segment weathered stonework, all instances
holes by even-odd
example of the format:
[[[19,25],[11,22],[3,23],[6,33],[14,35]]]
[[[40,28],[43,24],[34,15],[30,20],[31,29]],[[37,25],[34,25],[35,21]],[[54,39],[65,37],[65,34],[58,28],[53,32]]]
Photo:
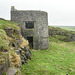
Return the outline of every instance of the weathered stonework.
[[[5,64],[0,65],[0,75],[5,75],[2,73],[6,72],[9,66],[9,55],[7,55],[7,59]]]
[[[47,12],[42,11],[38,11],[28,10],[30,11],[26,10],[28,11],[21,10],[17,10],[13,7],[11,7],[11,20],[13,21],[21,24],[21,32],[24,38],[25,36],[26,40],[28,37],[32,37],[33,41],[32,40],[33,44],[33,48],[36,49],[47,49],[49,46],[49,42],[48,27],[48,23]],[[32,28],[27,28],[26,25],[27,27],[26,23],[32,23],[31,26],[33,23],[34,27]]]

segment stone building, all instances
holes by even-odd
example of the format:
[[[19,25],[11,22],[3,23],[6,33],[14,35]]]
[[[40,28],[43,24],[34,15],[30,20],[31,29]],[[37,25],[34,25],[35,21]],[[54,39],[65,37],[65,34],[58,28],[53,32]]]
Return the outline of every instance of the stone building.
[[[13,21],[17,23],[20,23],[21,25],[21,32],[24,38],[28,40],[31,47],[35,49],[47,49],[49,46],[49,42],[48,27],[48,21],[47,12],[43,11],[29,10],[18,10],[13,7],[15,6],[12,6],[11,9],[11,21]]]

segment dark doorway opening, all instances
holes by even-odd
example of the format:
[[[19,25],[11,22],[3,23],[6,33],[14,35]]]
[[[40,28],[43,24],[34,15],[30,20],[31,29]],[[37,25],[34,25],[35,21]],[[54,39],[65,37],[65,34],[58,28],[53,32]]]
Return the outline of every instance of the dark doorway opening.
[[[33,48],[33,37],[27,37],[27,39],[29,43],[30,48]]]

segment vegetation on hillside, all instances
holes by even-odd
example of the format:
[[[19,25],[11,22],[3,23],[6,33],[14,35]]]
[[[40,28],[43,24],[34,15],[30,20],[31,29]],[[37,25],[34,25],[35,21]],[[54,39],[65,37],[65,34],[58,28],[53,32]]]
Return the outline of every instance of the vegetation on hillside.
[[[50,37],[49,40],[49,49],[43,50],[32,50],[32,60],[28,62],[30,64],[28,65],[24,64],[22,67],[22,75],[74,75],[75,73],[75,42],[71,42],[67,43],[69,42],[64,42],[57,39],[53,37]]]
[[[20,25],[11,21],[5,20],[0,20],[0,49],[2,47],[6,49],[8,48],[8,40],[9,40],[7,35],[4,29],[7,28],[12,28],[16,30],[20,29],[21,28],[17,25]],[[10,34],[11,34],[11,33],[10,32]]]
[[[75,73],[75,42],[66,42],[60,41],[60,37],[61,39],[65,38],[68,39],[64,36],[56,35],[55,37],[51,36],[50,35],[49,42],[49,49],[43,50],[36,50],[32,49],[32,60],[28,61],[29,65],[25,64],[22,67],[22,75],[74,75]],[[9,45],[10,42],[14,43],[15,42],[16,44],[16,39],[21,38],[22,42],[21,43],[18,47],[18,48],[21,47],[27,46],[26,48],[30,47],[28,45],[28,41],[24,40],[24,38],[20,35],[19,37],[14,31],[13,37],[14,35],[15,39],[11,37],[7,36],[7,35],[4,29],[7,28],[11,28],[15,30],[20,30],[20,25],[11,21],[5,20],[0,20],[0,65],[4,64],[6,61],[8,53],[9,55],[10,63],[13,67],[14,66],[18,67],[21,61],[19,55],[16,54],[14,46],[13,48],[12,45]],[[57,30],[59,29],[59,33],[60,31],[67,36],[68,34],[70,37],[70,32],[69,32],[66,30],[58,28],[55,29],[54,27],[55,30],[56,30],[55,32],[53,29],[54,32],[53,31],[54,35]],[[50,28],[52,28],[51,26]]]
[[[9,48],[8,45],[7,35],[6,34],[4,30],[2,29],[0,29],[0,63],[1,65],[5,63],[7,59],[7,54],[9,53],[5,53],[3,52],[7,52]]]
[[[58,27],[55,27],[49,26],[49,36],[52,36],[58,39],[66,42],[70,42],[75,41],[75,32],[73,31],[66,30]]]
[[[0,29],[0,50],[2,46],[4,49],[8,49],[8,45],[7,36],[4,30],[2,29]]]
[[[16,30],[19,30],[21,28],[18,26],[21,26],[17,23],[15,23],[11,21],[7,20],[0,20],[0,29],[8,28],[12,28]]]
[[[63,29],[65,29],[71,31],[75,31],[75,26],[57,26]]]
[[[19,54],[18,56],[17,53],[15,52],[15,48],[14,45],[18,42],[16,41],[21,41],[21,44],[18,45],[18,48],[21,47],[27,46],[28,45],[28,41],[27,41],[23,38],[21,34],[18,34],[19,31],[20,33],[20,25],[17,23],[15,23],[11,21],[5,20],[0,18],[0,63],[1,65],[5,63],[7,59],[7,55],[9,54],[9,60],[11,65],[14,66],[19,67],[21,62]],[[8,33],[11,35],[13,36],[8,36],[5,30],[5,29],[9,29],[12,28],[14,32],[11,33],[11,32]]]

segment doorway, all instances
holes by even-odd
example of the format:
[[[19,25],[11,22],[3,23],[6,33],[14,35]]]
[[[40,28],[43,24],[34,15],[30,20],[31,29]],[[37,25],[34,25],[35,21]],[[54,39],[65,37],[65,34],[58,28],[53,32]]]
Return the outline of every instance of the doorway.
[[[30,48],[33,48],[33,37],[27,37],[27,39],[29,43]]]

